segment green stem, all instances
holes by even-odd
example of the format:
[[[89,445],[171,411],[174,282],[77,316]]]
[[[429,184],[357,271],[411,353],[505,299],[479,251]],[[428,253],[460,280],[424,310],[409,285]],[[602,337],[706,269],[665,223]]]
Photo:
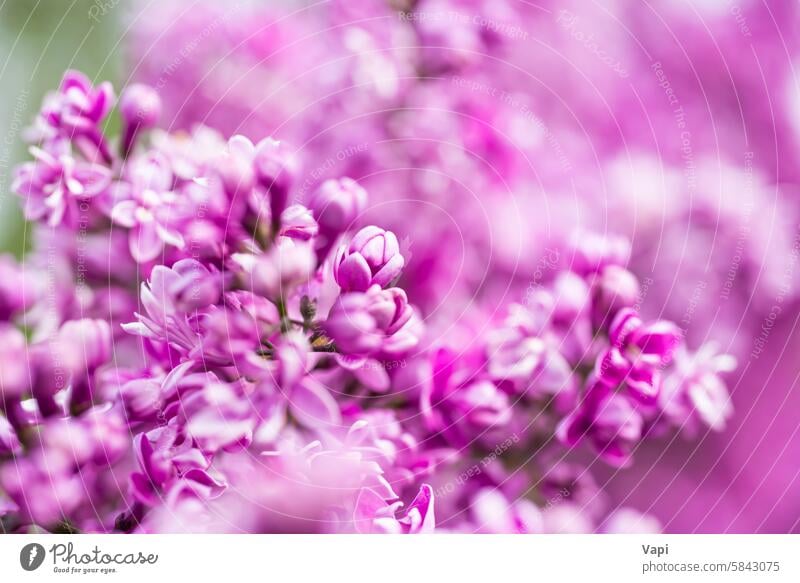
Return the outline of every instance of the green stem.
[[[288,311],[284,298],[280,298],[277,303],[277,306],[280,317],[281,328],[281,332],[285,334],[292,329],[292,320],[289,318]]]

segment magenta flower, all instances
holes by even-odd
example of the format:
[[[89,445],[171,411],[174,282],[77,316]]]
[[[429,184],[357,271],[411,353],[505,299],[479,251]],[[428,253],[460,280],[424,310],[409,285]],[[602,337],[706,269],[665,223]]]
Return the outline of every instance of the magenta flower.
[[[572,254],[570,268],[576,273],[583,275],[601,272],[607,266],[612,265],[623,266],[627,264],[631,253],[630,244],[624,237],[616,235],[601,235],[593,233],[581,232],[574,235],[572,239]]]
[[[217,153],[213,165],[225,191],[232,203],[231,211],[238,214],[243,203],[247,203],[256,216],[257,220],[269,224],[274,233],[279,231],[284,219],[293,220],[300,218],[291,212],[284,217],[284,212],[288,210],[290,193],[298,172],[299,161],[296,155],[286,144],[268,137],[255,144],[242,135],[235,135],[228,141],[227,152]],[[302,223],[310,222],[305,218],[301,218]]]
[[[77,467],[86,467],[90,465],[109,466],[119,461],[130,449],[131,442],[128,427],[120,411],[107,404],[88,409],[79,419],[65,418],[51,418],[42,426],[39,438],[39,444],[48,456],[48,460],[56,466]]]
[[[283,391],[283,396],[287,400],[288,410],[298,423],[304,427],[312,429],[329,429],[341,427],[342,421],[340,407],[327,386],[313,375],[307,375],[297,382],[287,391]]]
[[[132,162],[129,168],[130,182],[117,182],[115,196],[120,200],[114,204],[110,218],[117,224],[129,229],[129,245],[131,256],[139,263],[145,263],[156,259],[162,251],[165,243],[180,249],[184,247],[184,240],[178,228],[180,212],[178,195],[172,191],[173,176],[165,158],[159,155],[153,154],[148,157]]]
[[[256,424],[256,415],[250,402],[242,392],[243,388],[220,382],[208,384],[181,400],[181,419],[185,424],[187,435],[195,441],[203,452],[213,453],[222,449],[238,449],[247,446],[252,439],[253,430]]]
[[[162,410],[164,403],[163,393],[161,384],[158,380],[151,378],[134,378],[120,387],[120,395],[127,417],[132,421],[154,420]]]
[[[136,322],[122,324],[123,329],[129,333],[156,341],[166,343],[184,352],[188,352],[195,348],[200,335],[196,321],[188,311],[199,304],[192,300],[190,290],[188,303],[186,297],[187,285],[191,284],[204,269],[200,265],[195,271],[193,260],[186,260],[186,263],[179,262],[171,269],[159,264],[152,270],[149,283],[141,283],[140,296],[143,313],[136,313]],[[210,294],[206,283],[202,282],[198,288],[200,293],[196,299],[212,297],[214,290]]]
[[[369,226],[360,230],[351,241],[349,245],[341,247],[334,261],[334,274],[337,282],[343,291],[366,291],[371,285],[387,286],[399,276],[404,265],[404,259],[400,252],[399,245],[396,237],[393,233],[374,226]]]
[[[641,439],[644,426],[644,421],[641,415],[626,397],[618,393],[609,392],[600,384],[594,384],[588,390],[578,409],[563,420],[556,431],[561,442],[574,447],[586,438],[598,455],[612,465],[623,467],[630,464],[630,451]]]
[[[110,326],[105,320],[91,319],[83,319],[66,321],[59,331],[57,341],[62,365],[74,380],[93,374],[99,367],[108,362],[111,356],[112,344],[112,338]]]
[[[636,535],[661,533],[663,529],[661,522],[653,516],[643,514],[630,508],[621,508],[616,510],[606,519],[603,532],[615,534],[627,534]]]
[[[291,295],[297,287],[308,282],[315,270],[316,260],[310,245],[301,242],[297,243],[289,239],[284,239],[272,246],[266,253],[254,257],[241,255],[237,257],[249,273],[252,291],[271,300],[276,300]]]
[[[288,207],[284,210],[281,216],[281,226],[280,235],[286,237],[303,241],[308,241],[316,238],[319,232],[319,227],[310,210],[302,205],[296,204]]]
[[[368,197],[367,192],[355,181],[349,178],[329,179],[322,183],[312,196],[309,206],[318,222],[321,236],[319,256],[324,258],[333,246],[339,235],[352,225],[361,213],[365,210]]]
[[[285,143],[268,138],[255,145],[254,160],[254,167],[257,180],[265,189],[269,196],[271,214],[273,222],[278,221],[288,202],[290,192],[298,172],[298,161],[296,156]]]
[[[633,274],[624,268],[616,265],[609,265],[602,269],[592,283],[592,316],[593,324],[597,327],[601,327],[604,323],[611,322],[621,309],[634,306],[639,300],[640,293],[639,282]]]
[[[488,334],[487,343],[488,372],[494,379],[511,381],[515,387],[522,389],[533,379],[535,373],[543,362],[546,350],[545,342],[540,338],[528,334],[526,330],[516,327],[509,326],[493,330]]]
[[[161,112],[161,100],[153,88],[142,84],[132,84],[122,94],[119,105],[123,126],[123,133],[121,145],[123,156],[127,156],[131,151],[140,132],[155,127]]]
[[[483,380],[468,384],[454,392],[449,399],[452,410],[451,415],[455,418],[457,423],[464,423],[476,429],[506,425],[511,419],[512,413],[510,400],[507,395],[503,392],[491,381]]]
[[[181,259],[172,266],[172,272],[176,275],[170,283],[167,291],[170,301],[174,302],[177,309],[188,313],[217,303],[222,293],[223,281],[222,275],[213,268],[210,269],[198,261],[191,259]]]
[[[226,487],[208,476],[209,460],[190,440],[185,439],[174,422],[145,433],[141,433],[134,438],[133,449],[140,470],[130,475],[132,492],[137,501],[148,506],[157,506],[171,488],[183,478],[215,485],[205,490],[209,497],[219,496]]]
[[[681,339],[681,332],[675,324],[665,321],[659,321],[645,325],[632,309],[626,308],[618,312],[609,328],[609,341],[611,346],[597,359],[595,371],[599,380],[610,387],[615,387],[624,384],[633,396],[643,402],[650,403],[657,398],[661,382],[660,369],[670,363]]]
[[[289,135],[305,145],[299,153],[270,138],[256,144],[197,125],[189,134],[154,130],[163,91],[136,84],[121,94],[122,133],[119,152],[108,151],[100,126],[110,94],[73,75],[40,119],[42,147],[16,174],[38,224],[24,272],[11,261],[0,261],[0,358],[0,515],[3,529],[13,531],[147,532],[188,531],[424,533],[429,532],[586,532],[636,528],[616,515],[590,476],[591,458],[575,456],[568,468],[562,461],[568,449],[588,442],[598,458],[623,467],[644,439],[705,425],[721,430],[732,412],[722,377],[734,363],[709,343],[694,354],[682,345],[683,332],[668,320],[645,324],[634,308],[648,297],[628,263],[632,250],[624,237],[584,235],[569,247],[560,231],[545,239],[540,202],[532,197],[517,154],[522,146],[539,156],[544,136],[516,130],[527,105],[512,106],[468,82],[478,54],[508,44],[486,25],[454,22],[444,28],[397,19],[388,5],[333,5],[330,16],[343,36],[315,55],[336,59],[337,76],[372,87],[389,113],[363,116],[360,89],[340,103],[336,84],[326,89],[332,101],[293,117]],[[434,38],[453,50],[447,59],[428,61],[413,41]],[[449,91],[426,73],[437,69],[464,74]],[[307,208],[289,198],[296,182],[316,189]],[[366,210],[367,194],[356,180],[331,178],[335,169],[367,182],[378,204]],[[393,229],[353,227],[367,211]],[[239,48],[257,57],[262,43],[274,41],[260,33]],[[545,155],[536,171],[549,188],[555,175]],[[486,21],[503,22],[514,12],[491,12]],[[489,76],[483,80],[512,88],[512,81]],[[413,269],[395,286],[413,252]],[[555,207],[556,226],[570,221]],[[329,252],[340,240],[347,241],[333,258]],[[340,114],[353,126],[338,131]],[[398,183],[411,192],[398,197]]]
[[[110,326],[105,320],[89,319],[69,320],[63,324],[54,341],[57,351],[58,364],[71,383],[71,391],[69,397],[70,408],[74,413],[90,406],[95,397],[95,388],[94,375],[98,368],[107,363],[111,356],[112,337]]]
[[[68,387],[72,380],[62,366],[60,351],[49,342],[45,342],[30,346],[29,353],[32,386],[30,391],[38,406],[38,410],[42,418],[54,416],[61,416],[65,413],[63,405],[56,400],[56,395]]]
[[[287,390],[295,386],[310,370],[310,359],[311,347],[307,336],[300,331],[294,330],[286,334],[276,346],[275,353],[278,368],[275,380],[279,386]]]
[[[341,296],[331,310],[325,325],[326,331],[336,344],[338,349],[345,354],[356,355],[365,355],[373,353],[380,347],[382,340],[382,335],[375,317],[369,311],[371,302],[365,293],[352,293]]]
[[[4,464],[0,469],[0,485],[17,506],[16,514],[25,524],[34,524],[55,525],[67,515],[71,514],[85,499],[85,490],[82,486],[79,476],[55,459],[48,463],[49,457],[40,450],[27,458],[22,458],[11,464]]]
[[[338,179],[329,179],[321,184],[312,197],[310,206],[322,230],[327,234],[335,236],[345,231],[366,208],[368,194],[355,180],[345,177]]]
[[[366,356],[376,353],[387,344],[391,345],[391,338],[400,332],[412,319],[413,309],[408,303],[405,293],[400,288],[392,288],[382,291],[377,285],[370,288],[366,293],[356,292],[343,294],[333,306],[325,324],[325,329],[336,344],[337,348],[345,354],[357,356]]]
[[[675,354],[675,369],[665,380],[659,400],[666,414],[673,419],[673,423],[690,431],[695,430],[698,421],[716,431],[724,430],[727,420],[733,415],[733,406],[727,389],[720,375],[735,370],[737,360],[729,354],[718,354],[718,347],[714,342],[709,342],[693,355],[683,347]]]
[[[198,332],[200,339],[192,342],[194,347],[189,351],[188,356],[200,362],[216,365],[233,365],[241,372],[250,370],[250,362],[256,358],[256,353],[261,347],[261,340],[262,330],[259,321],[251,314],[246,311],[229,308],[217,308],[204,315]],[[260,361],[256,365],[256,370],[261,370]]]
[[[253,167],[253,159],[255,155],[255,147],[249,139],[240,135],[235,135],[228,140],[227,152],[221,153],[215,162],[214,167],[228,196],[232,201],[238,196],[248,197],[255,183],[255,171]]]
[[[434,504],[433,490],[429,485],[423,485],[415,499],[410,504],[407,509],[403,510],[403,503],[399,501],[389,503],[372,489],[366,488],[360,491],[355,507],[353,521],[357,531],[363,533],[402,534],[431,533],[435,527]]]
[[[46,96],[40,116],[44,124],[49,129],[44,130],[44,138],[65,138],[76,141],[78,145],[86,150],[89,158],[94,159],[93,153],[97,152],[105,162],[111,162],[111,155],[99,126],[101,122],[113,107],[115,98],[112,85],[106,81],[95,88],[89,79],[80,72],[71,70],[65,73],[59,91]]]
[[[70,153],[67,143],[60,141],[50,143],[48,150],[31,146],[30,151],[36,161],[23,164],[17,169],[12,189],[24,199],[23,209],[27,218],[34,221],[42,220],[52,227],[65,223],[73,226],[77,224],[79,216],[79,206],[81,202],[86,202],[105,192],[111,183],[111,174],[108,168],[100,165],[76,160]]]
[[[72,132],[86,131],[97,125],[114,106],[114,93],[113,88],[109,82],[105,82],[96,87],[92,86],[91,81],[83,74],[77,71],[71,70],[65,73],[58,94],[53,96],[45,105],[42,113],[45,119],[54,127]]]

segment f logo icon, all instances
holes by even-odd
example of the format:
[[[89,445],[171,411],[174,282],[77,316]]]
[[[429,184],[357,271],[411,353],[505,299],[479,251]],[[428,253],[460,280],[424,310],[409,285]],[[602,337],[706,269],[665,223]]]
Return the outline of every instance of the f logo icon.
[[[20,553],[20,563],[23,569],[27,571],[33,571],[40,567],[45,558],[45,549],[41,544],[35,543],[30,543],[23,547]]]

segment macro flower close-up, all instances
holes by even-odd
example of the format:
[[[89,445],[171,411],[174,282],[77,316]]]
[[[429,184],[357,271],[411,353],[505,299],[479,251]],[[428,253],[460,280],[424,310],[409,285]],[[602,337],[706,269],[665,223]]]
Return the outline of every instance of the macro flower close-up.
[[[800,4],[787,0],[612,2],[477,0],[86,1],[29,3],[0,2],[2,105],[0,119],[0,532],[10,534],[660,534],[800,534],[800,334],[800,76]]]

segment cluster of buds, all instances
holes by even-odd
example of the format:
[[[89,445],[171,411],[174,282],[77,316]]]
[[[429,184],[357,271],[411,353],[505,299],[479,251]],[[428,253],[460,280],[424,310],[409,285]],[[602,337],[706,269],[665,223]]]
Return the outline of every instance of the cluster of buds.
[[[616,252],[593,257],[584,250],[524,304],[491,310],[508,316],[476,331],[432,324],[404,290],[404,258],[396,235],[375,225],[360,226],[368,193],[351,178],[322,180],[306,206],[292,199],[303,172],[300,154],[270,137],[255,144],[241,135],[228,140],[201,126],[188,135],[151,131],[160,106],[153,90],[137,85],[122,93],[122,138],[116,149],[99,128],[114,102],[111,90],[72,72],[42,110],[33,158],[18,169],[16,187],[30,220],[38,222],[36,246],[25,269],[4,258],[0,268],[25,282],[21,288],[0,287],[0,517],[4,531],[148,532],[218,530],[418,533],[436,530],[494,532],[592,529],[584,521],[600,519],[604,510],[583,511],[576,493],[553,510],[521,497],[533,479],[510,480],[516,456],[534,457],[536,475],[570,472],[548,461],[552,450],[589,441],[603,459],[621,466],[652,427],[678,427],[703,422],[719,430],[731,411],[719,373],[731,369],[732,361],[708,348],[691,357],[676,326],[667,322],[643,323],[636,312],[638,284]],[[452,474],[469,476],[459,496],[448,494]]]

